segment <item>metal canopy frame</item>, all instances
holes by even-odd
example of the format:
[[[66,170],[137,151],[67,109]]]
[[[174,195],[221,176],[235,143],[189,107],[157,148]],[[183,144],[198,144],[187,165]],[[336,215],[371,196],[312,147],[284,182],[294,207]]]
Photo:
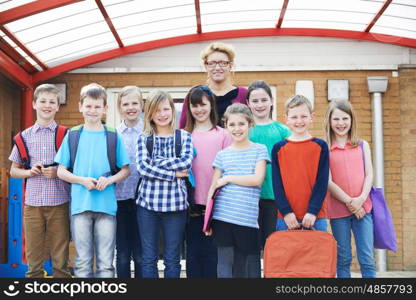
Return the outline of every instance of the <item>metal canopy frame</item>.
[[[268,27],[260,26],[268,19],[258,20],[249,18],[250,13],[256,13],[257,5],[245,10],[235,6],[242,2],[219,0],[191,0],[157,1],[160,5],[139,10],[120,13],[118,6],[137,5],[137,1],[125,0],[39,0],[3,10],[0,14],[0,70],[22,87],[31,89],[37,84],[50,78],[69,71],[107,60],[134,53],[170,46],[211,40],[261,36],[304,36],[331,37],[371,41],[416,48],[416,18],[405,14],[409,9],[416,11],[416,4],[407,0],[354,0],[364,5],[367,9],[357,10],[352,6],[346,8],[346,1],[339,2],[344,7],[326,7],[325,3],[333,5],[325,0],[314,1],[322,6],[317,8],[309,7],[310,3],[303,0],[278,0],[272,1],[258,0],[259,10],[275,13],[274,25]],[[29,25],[20,24],[22,20],[34,20],[33,27],[48,28],[48,17],[52,29],[60,22],[70,22],[78,15],[86,16],[82,19],[92,18],[83,24],[71,27],[64,27],[54,35],[62,35],[71,31],[92,31],[72,40],[64,39],[54,45],[41,48],[42,42],[54,36],[53,32],[46,32],[39,36],[29,38],[23,32],[33,28]],[[301,11],[307,11],[310,15],[318,13],[349,13],[363,16],[358,20],[332,21],[338,25],[328,29],[323,26],[307,27],[320,21],[311,16],[306,19],[299,19],[297,14]],[[132,43],[128,40],[140,39],[144,36],[149,35],[149,31],[139,31],[141,26],[161,26],[175,20],[175,17],[164,17],[162,13],[176,8],[183,14],[176,17],[184,23],[178,27],[167,26],[160,31],[152,31],[155,37]],[[212,18],[218,8],[217,14],[240,14],[247,19],[223,20],[213,23]],[[52,54],[45,60],[45,53],[54,49],[72,49],[60,57]],[[403,31],[402,35],[383,34],[382,28]],[[403,20],[405,27],[396,27],[389,19]],[[209,30],[219,25],[230,26],[234,29],[224,30]],[[77,48],[78,43],[83,40],[91,41],[86,48]],[[125,18],[137,19],[137,23],[124,24]],[[362,31],[352,30],[347,26],[363,26]],[[161,19],[149,17],[150,12],[162,15]],[[43,14],[54,11],[58,17],[52,18]],[[76,6],[78,10],[74,14],[70,13]],[[290,28],[288,24],[301,24]],[[189,34],[175,34],[175,32],[185,32]],[[157,33],[162,34],[163,38],[158,38]],[[339,30],[340,24],[346,26]],[[326,23],[331,23],[326,20],[319,20]],[[166,32],[172,32],[170,37]]]

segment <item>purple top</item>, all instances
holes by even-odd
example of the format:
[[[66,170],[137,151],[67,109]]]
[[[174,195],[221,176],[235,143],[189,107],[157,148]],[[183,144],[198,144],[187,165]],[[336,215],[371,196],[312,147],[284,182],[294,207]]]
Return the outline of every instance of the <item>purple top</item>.
[[[231,100],[230,104],[233,103],[239,103],[246,104],[247,89],[244,87],[239,86],[238,88],[237,86],[238,91],[237,96],[233,99]],[[186,117],[187,107],[187,103],[185,102],[184,101],[183,105],[179,123],[179,126],[181,129],[185,127],[186,123]],[[220,120],[222,116],[219,116]],[[235,90],[230,91],[231,92]],[[217,108],[218,110],[218,105]]]

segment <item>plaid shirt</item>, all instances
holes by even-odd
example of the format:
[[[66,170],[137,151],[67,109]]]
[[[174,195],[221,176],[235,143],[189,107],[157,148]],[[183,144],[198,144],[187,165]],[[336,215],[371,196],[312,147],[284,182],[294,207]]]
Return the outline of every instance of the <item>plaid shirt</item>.
[[[187,197],[186,186],[184,180],[175,176],[176,171],[181,170],[190,170],[192,165],[193,155],[193,148],[191,134],[181,130],[181,137],[182,145],[180,158],[176,158],[174,146],[174,136],[168,137],[164,137],[154,136],[154,142],[153,157],[150,156],[146,148],[146,140],[147,136],[143,134],[139,136],[138,145],[138,150],[136,154],[136,158],[137,168],[142,178],[139,189],[139,195],[137,200],[137,204],[149,210],[160,212],[168,212],[181,211],[187,209],[188,204],[186,198]]]
[[[139,119],[138,123],[132,128],[127,127],[124,121],[120,123],[117,128],[117,132],[123,137],[128,155],[130,159],[130,163],[129,167],[130,171],[130,175],[124,180],[116,184],[116,198],[120,201],[134,198],[137,186],[140,176],[138,172],[135,160],[137,145],[138,138],[143,128],[143,120]]]
[[[36,206],[55,206],[63,204],[70,200],[70,185],[56,177],[51,179],[41,175],[37,175],[26,179],[25,205]],[[23,131],[22,134],[27,146],[31,166],[38,162],[42,162],[44,164],[52,164],[56,153],[55,148],[55,130],[57,125],[54,121],[46,127],[41,127],[36,123],[31,127]],[[16,145],[14,145],[9,160],[15,163],[22,165],[22,161]]]

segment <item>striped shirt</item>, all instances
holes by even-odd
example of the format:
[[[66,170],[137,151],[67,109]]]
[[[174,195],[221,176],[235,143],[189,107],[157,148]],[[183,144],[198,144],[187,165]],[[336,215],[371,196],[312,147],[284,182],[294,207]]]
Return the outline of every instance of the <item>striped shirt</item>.
[[[25,195],[25,204],[32,206],[55,206],[64,204],[70,200],[70,188],[69,184],[57,178],[47,178],[42,175],[36,175],[28,178],[27,177]],[[22,136],[26,143],[31,166],[38,162],[42,162],[44,165],[53,163],[56,152],[55,149],[55,130],[57,126],[56,122],[54,121],[49,125],[43,128],[36,123],[22,132]],[[14,146],[8,160],[18,164],[23,165],[19,152],[15,144]]]
[[[255,228],[259,228],[258,221],[259,200],[261,191],[261,186],[244,186],[230,183],[222,187],[220,192],[216,199],[214,207],[213,218],[214,219],[238,225]],[[248,149],[238,150],[228,147],[218,153],[214,161],[213,166],[221,170],[223,176],[232,175],[254,175],[257,162],[264,160],[269,163],[270,161],[266,146],[261,144],[253,143]]]
[[[143,128],[143,120],[140,118],[136,125],[131,128],[126,126],[124,121],[117,127],[117,131],[123,138],[130,161],[129,170],[130,168],[130,175],[124,180],[116,184],[116,197],[118,201],[130,199],[134,199],[137,186],[140,176],[137,170],[137,167],[135,159],[138,138]]]
[[[137,168],[142,178],[139,189],[139,195],[137,200],[137,204],[149,210],[160,212],[171,212],[184,210],[188,208],[186,186],[184,180],[175,176],[176,171],[187,170],[191,169],[193,157],[193,148],[191,135],[187,132],[181,130],[181,142],[182,140],[181,154],[179,158],[175,157],[174,140],[174,136],[164,137],[154,136],[154,143],[153,154],[151,158],[146,148],[146,141],[147,137],[144,133],[139,136],[136,158]]]

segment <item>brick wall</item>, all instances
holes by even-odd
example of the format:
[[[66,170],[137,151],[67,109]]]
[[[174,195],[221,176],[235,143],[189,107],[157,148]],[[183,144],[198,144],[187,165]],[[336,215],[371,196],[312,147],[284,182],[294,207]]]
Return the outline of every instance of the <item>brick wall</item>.
[[[402,211],[403,215],[402,220],[403,256],[403,266],[405,270],[416,270],[416,205],[415,203],[416,195],[416,124],[414,118],[416,110],[416,68],[411,69],[401,69],[399,73],[400,78],[399,85],[401,124],[401,164],[402,168],[401,173],[396,175],[402,180]]]
[[[5,77],[0,73],[0,167],[4,167],[9,168],[10,164],[8,159],[11,149],[11,143],[13,134],[17,133],[20,128],[20,88]]]

